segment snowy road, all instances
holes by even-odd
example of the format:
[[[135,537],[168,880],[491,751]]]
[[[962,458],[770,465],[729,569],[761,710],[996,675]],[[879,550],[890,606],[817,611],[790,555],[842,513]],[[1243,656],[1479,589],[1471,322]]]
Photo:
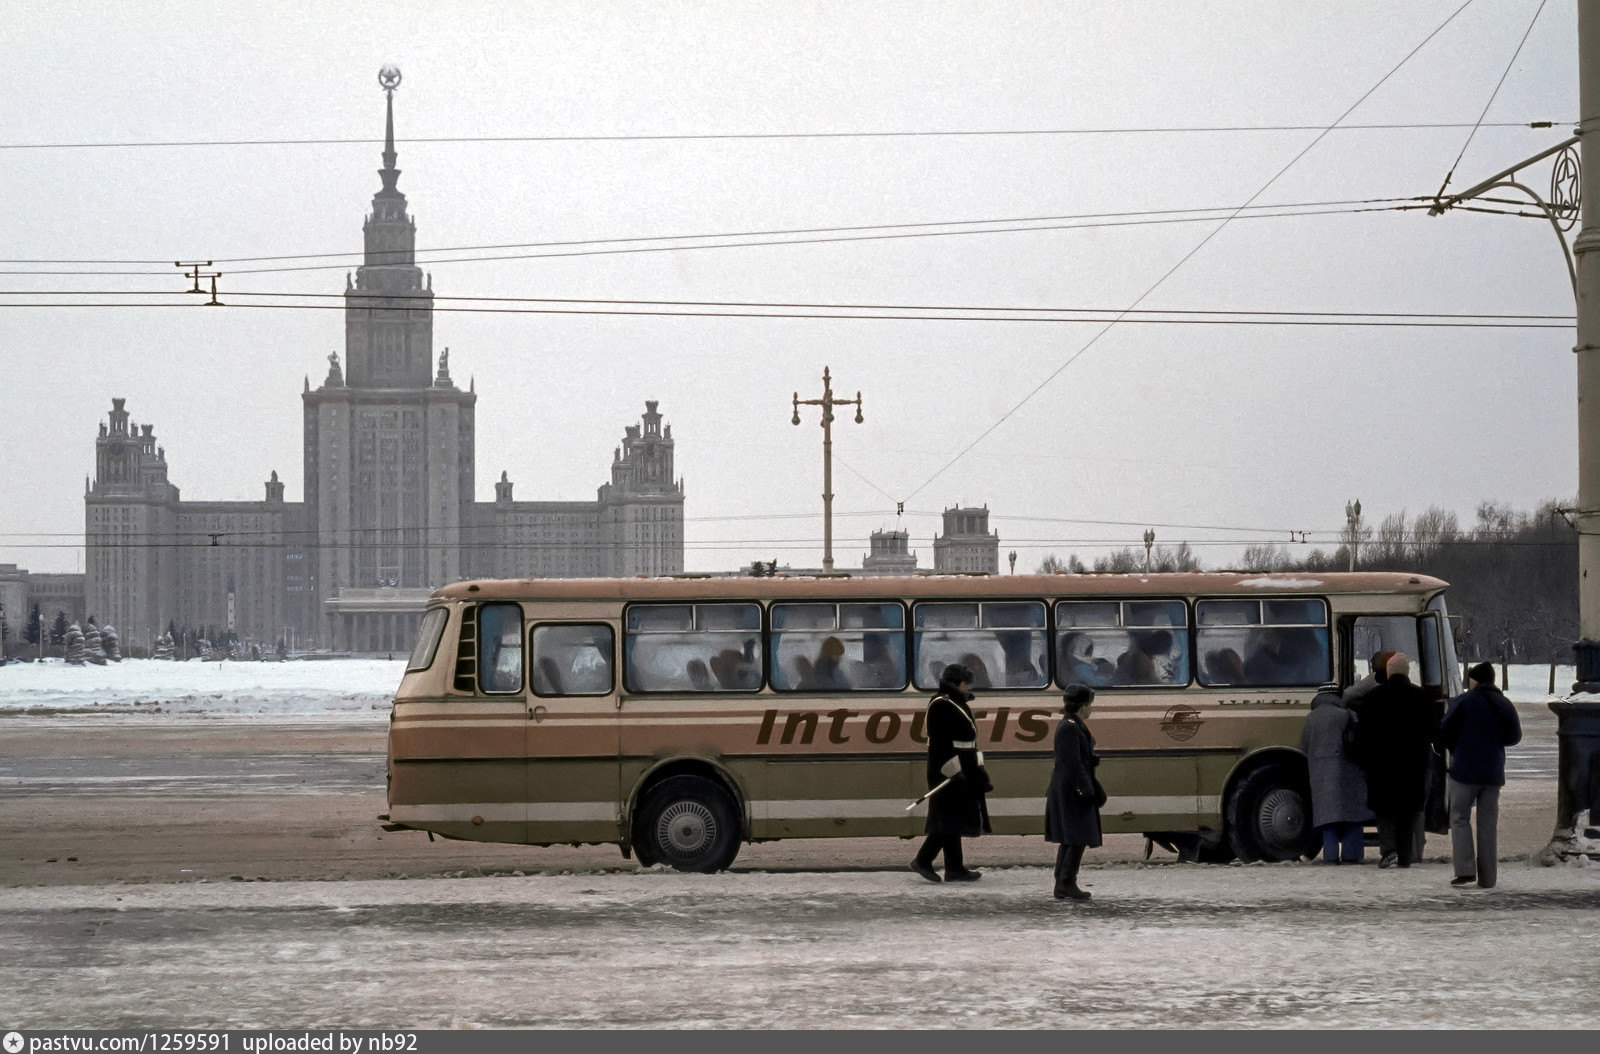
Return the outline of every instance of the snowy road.
[[[960,1027],[1175,1026],[1298,1027],[1399,1026],[1593,1026],[1592,982],[1600,956],[1600,868],[1506,866],[1498,891],[1452,890],[1444,865],[1401,871],[1292,865],[1218,868],[1121,866],[1086,872],[1097,898],[1089,905],[1060,904],[1047,897],[1048,872],[1034,867],[994,870],[972,888],[930,886],[903,872],[686,875],[657,871],[430,881],[75,887],[0,891],[0,1023],[7,1027],[539,1027],[888,1027],[927,1026],[930,1003],[946,1008],[940,1023]]]

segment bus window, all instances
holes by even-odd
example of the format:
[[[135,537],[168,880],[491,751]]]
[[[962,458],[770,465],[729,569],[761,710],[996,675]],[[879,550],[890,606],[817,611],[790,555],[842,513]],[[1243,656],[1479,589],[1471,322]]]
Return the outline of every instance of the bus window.
[[[1201,600],[1196,603],[1198,651],[1201,657],[1201,684],[1218,687],[1272,687],[1315,686],[1330,679],[1332,662],[1326,603],[1316,598],[1287,598],[1275,600]]]
[[[613,689],[613,634],[610,626],[603,624],[546,624],[533,628],[530,642],[532,690],[539,696],[606,695]]]
[[[759,650],[761,617],[756,603],[708,603],[704,604],[634,604],[627,609],[624,635],[625,683],[629,691],[646,692],[673,691],[722,692],[759,690],[763,678]]]
[[[799,603],[774,603],[771,607],[771,678],[775,691],[847,691],[900,690],[906,685],[904,608],[898,603]]]
[[[974,688],[1043,688],[1048,683],[1045,605],[1037,600],[969,603],[918,602],[913,608],[913,664],[918,689],[937,689],[940,673],[948,664],[959,663],[972,670]]]
[[[1189,681],[1188,624],[1187,606],[1180,600],[1156,600],[1148,601],[1061,601],[1056,604],[1057,634],[1057,681],[1062,687],[1076,682],[1089,686],[1165,687],[1186,685]]]
[[[1379,652],[1402,652],[1415,661],[1419,655],[1418,619],[1411,615],[1393,615],[1389,616],[1360,616],[1355,619],[1350,629],[1354,669],[1352,683],[1370,673],[1370,657]]]
[[[423,671],[431,667],[448,617],[447,610],[443,607],[430,609],[425,615],[419,630],[417,641],[407,663],[407,672]]]
[[[522,614],[520,606],[514,603],[489,603],[480,606],[478,615],[479,633],[478,677],[480,690],[486,693],[516,693],[522,688]]]

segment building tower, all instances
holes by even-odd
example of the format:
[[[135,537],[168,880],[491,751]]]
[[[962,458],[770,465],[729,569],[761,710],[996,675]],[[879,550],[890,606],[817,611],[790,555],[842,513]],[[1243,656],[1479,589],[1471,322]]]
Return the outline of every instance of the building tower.
[[[164,542],[169,542],[176,528],[179,489],[168,481],[165,451],[157,446],[152,425],[131,425],[124,398],[114,398],[108,420],[101,423],[96,443],[95,478],[86,488],[85,587],[85,612],[119,627],[131,642],[175,613],[178,589],[177,556]]]
[[[658,401],[648,400],[640,424],[626,426],[622,444],[614,453],[611,482],[599,488],[599,529],[604,565],[596,569],[600,576],[661,575],[683,573],[683,485],[673,477],[674,442],[669,424],[663,427]]]
[[[415,224],[398,189],[392,97],[400,81],[399,70],[387,66],[378,76],[388,98],[381,184],[364,224],[364,259],[346,289],[344,364],[330,354],[330,369],[321,387],[303,392],[305,428],[305,501],[313,542],[309,613],[320,612],[323,643],[363,650],[392,649],[404,638],[429,590],[464,576],[462,527],[472,521],[475,394],[458,390],[449,377],[448,350],[435,362],[432,349],[433,299],[430,280],[415,263]]]
[[[988,526],[989,511],[986,504],[981,508],[963,508],[959,505],[943,511],[943,535],[935,535],[934,554],[935,571],[997,574],[999,563],[999,540],[997,532],[990,532]]]
[[[914,574],[917,568],[917,556],[909,548],[909,532],[903,529],[890,530],[880,529],[872,532],[870,536],[870,552],[863,560],[863,572],[872,575],[905,575]]]

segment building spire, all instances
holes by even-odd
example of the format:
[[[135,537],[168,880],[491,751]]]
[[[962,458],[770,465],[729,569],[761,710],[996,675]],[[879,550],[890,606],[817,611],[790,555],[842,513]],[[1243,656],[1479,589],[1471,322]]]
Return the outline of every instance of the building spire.
[[[382,156],[384,166],[379,172],[385,192],[394,192],[400,171],[394,167],[397,157],[394,143],[393,94],[401,81],[401,72],[396,66],[386,65],[380,71],[378,76],[379,82],[386,94],[386,129],[385,148]]]

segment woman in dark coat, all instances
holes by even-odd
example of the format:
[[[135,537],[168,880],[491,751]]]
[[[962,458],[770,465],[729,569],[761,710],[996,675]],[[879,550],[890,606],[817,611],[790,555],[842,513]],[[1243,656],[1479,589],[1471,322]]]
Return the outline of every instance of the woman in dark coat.
[[[1055,899],[1089,900],[1092,894],[1079,888],[1076,879],[1085,849],[1102,845],[1099,809],[1106,801],[1105,792],[1093,774],[1099,760],[1094,751],[1095,741],[1086,724],[1094,698],[1093,689],[1077,683],[1068,686],[1064,693],[1064,716],[1057,728],[1054,740],[1054,767],[1046,799],[1046,840],[1058,844],[1055,872]]]
[[[927,838],[909,868],[929,881],[941,882],[932,862],[942,852],[944,856],[944,881],[976,881],[981,873],[964,867],[960,839],[992,832],[984,795],[993,789],[977,747],[977,725],[970,708],[972,672],[961,664],[950,664],[941,673],[939,693],[929,703],[926,721],[927,742],[927,783],[930,789],[950,781],[928,799],[928,814],[925,826]]]
[[[1349,750],[1355,735],[1354,718],[1341,696],[1337,684],[1323,685],[1313,702],[1302,732],[1301,749],[1308,761],[1312,805],[1312,822],[1323,834],[1323,859],[1325,863],[1360,863],[1364,852],[1363,827],[1374,818],[1367,804],[1366,776]]]

